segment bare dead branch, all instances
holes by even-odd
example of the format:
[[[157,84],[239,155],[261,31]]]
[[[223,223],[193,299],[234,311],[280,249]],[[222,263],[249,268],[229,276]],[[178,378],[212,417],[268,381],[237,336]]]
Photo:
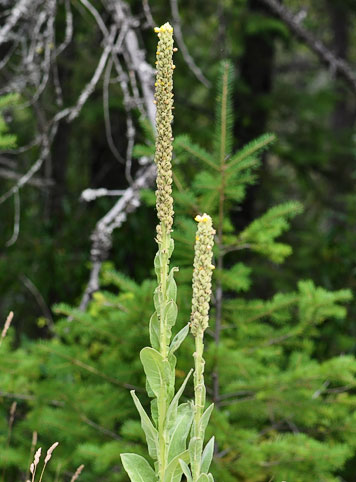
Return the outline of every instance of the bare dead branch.
[[[205,77],[201,70],[196,64],[192,57],[189,53],[188,49],[184,41],[182,32],[179,12],[178,7],[178,0],[170,0],[171,9],[173,20],[174,32],[177,43],[182,53],[184,59],[186,63],[190,69],[199,81],[204,85],[209,88],[211,85],[210,81]]]
[[[139,196],[142,189],[148,187],[153,183],[156,176],[156,170],[155,165],[151,164],[140,172],[132,185],[127,189],[109,212],[98,222],[94,231],[91,237],[92,243],[91,254],[92,267],[89,281],[82,298],[79,309],[85,310],[92,296],[99,288],[99,275],[103,261],[105,260],[112,245],[112,240],[111,236],[114,229],[118,228],[127,220],[127,215],[135,210],[140,204]]]
[[[113,46],[114,39],[117,32],[117,28],[113,28],[108,38],[108,42],[103,51],[96,69],[90,81],[82,92],[77,102],[76,106],[73,107],[68,117],[69,122],[73,121],[79,114],[79,113],[89,97],[93,92],[103,72],[108,58]]]
[[[73,36],[73,15],[71,10],[70,1],[71,0],[65,0],[66,21],[66,25],[65,34],[63,42],[59,45],[55,51],[55,56],[57,57],[59,55],[67,48],[71,41]]]
[[[98,278],[102,263],[111,247],[111,239],[112,231],[122,225],[128,214],[139,206],[139,192],[142,187],[147,187],[153,183],[155,178],[155,166],[143,159],[139,170],[133,180],[131,172],[135,129],[132,110],[136,109],[154,125],[155,115],[154,94],[154,69],[145,61],[145,52],[140,44],[137,33],[140,23],[132,14],[126,2],[121,0],[101,0],[105,10],[105,17],[100,14],[92,0],[80,0],[72,6],[80,6],[90,13],[103,37],[100,57],[91,79],[81,92],[74,106],[62,108],[53,115],[52,119],[39,119],[39,133],[29,147],[39,145],[38,158],[24,174],[18,174],[16,168],[0,169],[0,175],[16,180],[13,187],[0,196],[0,203],[19,192],[25,184],[47,187],[51,182],[47,180],[43,183],[36,175],[44,164],[46,176],[50,175],[50,150],[61,120],[71,122],[78,116],[103,76],[103,95],[104,115],[108,145],[117,159],[120,155],[119,150],[114,141],[111,129],[109,106],[109,87],[112,82],[119,82],[123,95],[123,102],[126,113],[126,146],[125,173],[130,187],[123,191],[84,190],[82,198],[90,200],[102,196],[120,196],[112,208],[97,224],[92,235],[91,259],[93,266],[86,292],[87,301],[82,300],[81,307],[86,305],[92,293],[98,289],[99,283]],[[62,91],[57,70],[56,59],[70,43],[74,33],[73,18],[70,0],[64,0],[66,26],[63,41],[56,47],[55,22],[58,0],[50,0],[44,3],[39,0],[16,0],[14,7],[5,14],[5,21],[0,33],[9,44],[6,54],[13,67],[4,91],[17,91],[22,93],[24,97],[30,99],[27,104],[35,110],[37,117],[41,115],[40,98],[52,79],[58,107],[63,105]],[[153,22],[148,3],[144,0],[144,8],[147,22]],[[27,150],[28,146],[18,149],[17,153]]]
[[[97,224],[91,237],[92,245],[90,256],[92,265],[89,281],[83,295],[79,308],[85,310],[94,292],[99,289],[99,276],[103,262],[107,257],[112,245],[112,231],[118,228],[127,220],[127,215],[135,210],[140,204],[140,190],[151,186],[154,182],[156,174],[156,167],[151,163],[140,170],[133,181],[113,207]],[[124,25],[127,30],[122,45],[124,56],[132,71],[136,74],[140,84],[146,115],[154,127],[155,122],[154,85],[154,69],[145,61],[145,52],[140,48],[139,43],[134,27],[137,23],[132,17],[129,8],[125,2],[121,1],[106,0],[107,7],[113,14],[118,30]],[[119,76],[119,80],[124,96],[124,104],[127,114],[132,108],[132,98],[130,94],[127,74],[123,70],[117,57],[113,57],[115,67]],[[128,145],[128,149],[133,148]]]
[[[295,18],[293,14],[277,0],[262,0],[284,23],[288,26],[290,30],[318,56],[322,63],[330,67],[332,71],[339,74],[348,84],[356,94],[356,76],[351,66],[344,60],[338,57],[323,44],[320,40],[316,38],[302,26],[300,20]]]
[[[155,26],[156,25],[151,12],[150,6],[148,0],[142,0],[143,9],[147,24],[150,28],[154,28]]]
[[[18,190],[14,192],[14,222],[13,233],[11,237],[6,243],[6,247],[13,246],[11,245],[15,244],[18,238],[20,225],[20,196]]]
[[[103,88],[103,103],[104,119],[106,136],[109,148],[114,156],[120,163],[124,163],[124,160],[116,147],[113,139],[111,126],[109,104],[109,87],[111,74],[113,65],[113,60],[111,56],[109,60],[108,60],[104,75]]]
[[[16,4],[15,4],[13,8],[9,17],[6,21],[4,25],[0,30],[0,45],[7,41],[10,33],[22,16],[25,16],[31,4],[31,0],[21,0]]]
[[[100,197],[113,196],[119,196],[123,195],[127,191],[123,190],[109,190],[105,188],[93,189],[87,188],[89,189],[84,190],[81,195],[81,199],[87,202],[91,202]]]
[[[34,283],[25,275],[21,275],[21,280],[25,286],[30,292],[33,296],[38,304],[44,316],[47,321],[48,325],[52,332],[54,332],[54,323],[51,311],[47,305],[42,295]]]
[[[37,160],[25,174],[19,179],[15,185],[0,197],[0,205],[4,202],[16,192],[17,192],[32,179],[34,175],[38,172],[42,165],[44,161],[49,155],[49,145],[47,141],[43,140],[42,148],[39,156]]]

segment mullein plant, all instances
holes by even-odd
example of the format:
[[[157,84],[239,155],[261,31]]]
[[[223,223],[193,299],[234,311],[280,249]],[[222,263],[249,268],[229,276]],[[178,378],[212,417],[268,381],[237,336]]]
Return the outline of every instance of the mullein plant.
[[[172,330],[175,325],[178,311],[176,302],[177,290],[174,274],[179,269],[175,267],[170,268],[170,259],[175,246],[171,236],[173,221],[172,174],[172,162],[173,78],[173,28],[167,23],[155,30],[159,38],[157,50],[157,73],[155,86],[156,126],[155,162],[157,166],[156,208],[159,221],[156,238],[158,249],[154,262],[158,285],[154,293],[154,304],[155,310],[149,322],[149,331],[151,346],[143,348],[140,353],[140,357],[146,377],[146,390],[151,399],[151,420],[132,389],[131,394],[141,419],[141,425],[146,437],[149,454],[154,463],[154,468],[140,455],[129,453],[121,454],[122,463],[132,482],[179,482],[184,474],[188,482],[214,481],[209,469],[213,454],[214,438],[211,439],[203,450],[205,432],[213,407],[212,403],[205,411],[205,398],[203,344],[204,332],[208,325],[208,316],[211,291],[213,238],[215,233],[210,216],[206,214],[196,216],[198,227],[196,237],[193,282],[193,294],[191,320],[172,338]],[[175,385],[176,351],[189,333],[189,327],[195,339],[194,368],[194,401],[178,404],[193,369],[189,372],[179,390],[175,393]]]

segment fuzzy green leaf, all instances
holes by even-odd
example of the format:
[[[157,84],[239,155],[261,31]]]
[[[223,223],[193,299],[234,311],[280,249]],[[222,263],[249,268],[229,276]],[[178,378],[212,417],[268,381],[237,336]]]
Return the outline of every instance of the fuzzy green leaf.
[[[172,327],[175,325],[177,317],[178,311],[177,304],[172,300],[170,300],[167,304],[165,308],[164,315],[166,322],[168,326]]]
[[[141,419],[141,425],[146,437],[147,444],[150,457],[155,460],[157,459],[158,445],[158,434],[147,414],[142,406],[140,401],[133,390],[130,392]]]
[[[179,405],[175,422],[169,433],[170,439],[168,450],[168,463],[177,455],[182,452],[186,449],[186,442],[190,429],[193,418],[193,411],[192,406],[189,402]]]
[[[160,327],[157,312],[154,312],[150,319],[149,326],[150,341],[153,348],[157,350],[159,350],[160,344]]]
[[[174,239],[172,238],[171,237],[170,242],[168,249],[168,251],[169,259],[171,257],[174,250]]]
[[[213,402],[204,412],[200,420],[199,429],[199,434],[202,440],[204,440],[205,432],[212,412],[214,407],[214,406]]]
[[[201,474],[200,475],[197,481],[198,482],[209,482],[209,479],[207,474],[203,473]]]
[[[160,299],[160,291],[159,287],[157,287],[154,292],[153,298],[154,304],[154,305],[156,312],[159,312],[160,310],[160,304],[161,306]]]
[[[161,274],[161,261],[160,254],[161,253],[157,252],[154,259],[154,267],[156,275],[158,279],[159,280],[160,280]]]
[[[174,278],[174,273],[179,271],[179,268],[175,267],[173,267],[170,271],[167,282],[167,297],[175,302],[176,301],[177,293],[177,287],[176,282]]]
[[[188,462],[189,460],[189,454],[188,450],[185,450],[185,451],[173,458],[173,459],[169,464],[165,472],[165,474],[163,482],[179,482],[181,481],[182,473],[182,469],[179,461],[180,459],[184,461],[184,462]]]
[[[170,368],[167,360],[164,360],[161,354],[156,350],[150,347],[146,347],[141,350],[140,355],[141,361],[149,384],[153,392],[158,399],[162,392],[169,383],[169,374]]]
[[[205,447],[202,455],[201,468],[201,472],[204,473],[208,473],[211,463],[213,456],[215,438],[213,435]]]
[[[150,398],[154,398],[155,397],[155,393],[152,390],[149,383],[148,379],[146,379],[145,388],[146,386],[146,391],[148,395]]]
[[[167,429],[170,430],[173,425],[175,420],[177,416],[177,412],[179,400],[182,395],[188,381],[193,371],[193,369],[191,369],[187,375],[181,386],[175,395],[170,404],[167,413]]]
[[[155,425],[158,426],[158,411],[157,400],[156,398],[152,400],[150,405],[151,409],[151,413],[152,419]]]
[[[129,453],[121,454],[122,463],[124,467],[130,478],[131,482],[156,482],[156,478],[155,473],[147,461],[141,456],[135,454]]]
[[[174,353],[180,346],[185,339],[189,332],[189,324],[187,324],[176,334],[172,341],[169,349],[170,353]]]
[[[190,440],[189,445],[189,449],[188,447],[189,453],[191,466],[193,466],[194,462],[199,460],[200,457],[202,452],[203,442],[202,438],[198,437],[192,437]]]
[[[181,459],[179,459],[179,462],[181,466],[183,473],[185,476],[187,480],[187,482],[193,482],[192,475],[189,467],[186,462]]]

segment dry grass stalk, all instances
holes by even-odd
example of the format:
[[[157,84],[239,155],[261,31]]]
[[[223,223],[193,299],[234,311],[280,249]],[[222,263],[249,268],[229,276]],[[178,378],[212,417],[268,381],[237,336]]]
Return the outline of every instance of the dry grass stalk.
[[[35,448],[37,444],[37,433],[35,430],[32,435],[32,439],[30,453],[28,466],[28,470],[26,476],[26,482],[30,482],[29,480],[30,474],[29,476],[30,470],[30,466],[32,458],[33,460],[34,451],[35,453]]]
[[[59,444],[59,442],[55,442],[55,443],[51,445],[51,446],[47,451],[42,470],[40,477],[39,482],[42,482],[43,475],[47,464],[51,458],[52,454],[55,449]]]
[[[15,314],[11,311],[8,316],[5,322],[1,335],[0,341],[0,345],[5,337],[10,326],[14,315]]]
[[[78,478],[82,471],[84,467],[83,463],[82,465],[79,466],[71,479],[70,482],[75,482]]]
[[[30,472],[32,476],[31,482],[35,482],[35,478],[36,470],[40,460],[42,450],[41,447],[36,451],[33,463],[31,463],[30,470]]]

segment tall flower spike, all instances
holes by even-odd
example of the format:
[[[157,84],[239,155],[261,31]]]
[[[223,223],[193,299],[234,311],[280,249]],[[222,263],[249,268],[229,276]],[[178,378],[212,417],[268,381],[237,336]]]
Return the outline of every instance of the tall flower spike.
[[[162,242],[162,228],[167,233],[171,232],[173,220],[172,175],[172,129],[171,125],[173,118],[172,112],[173,104],[173,71],[175,67],[172,60],[173,52],[173,29],[168,22],[162,26],[155,28],[155,32],[158,34],[159,40],[156,54],[157,58],[156,64],[157,68],[156,83],[155,82],[156,124],[157,131],[156,138],[156,143],[155,160],[157,167],[157,183],[156,198],[157,214],[161,224],[157,228],[157,236],[158,242]]]
[[[191,320],[191,332],[195,337],[203,333],[208,326],[209,314],[209,306],[211,295],[211,283],[212,273],[215,268],[212,264],[212,249],[214,242],[214,238],[215,230],[213,229],[211,216],[204,214],[202,216],[198,215],[195,219],[198,223],[196,239],[193,278],[193,291]]]

